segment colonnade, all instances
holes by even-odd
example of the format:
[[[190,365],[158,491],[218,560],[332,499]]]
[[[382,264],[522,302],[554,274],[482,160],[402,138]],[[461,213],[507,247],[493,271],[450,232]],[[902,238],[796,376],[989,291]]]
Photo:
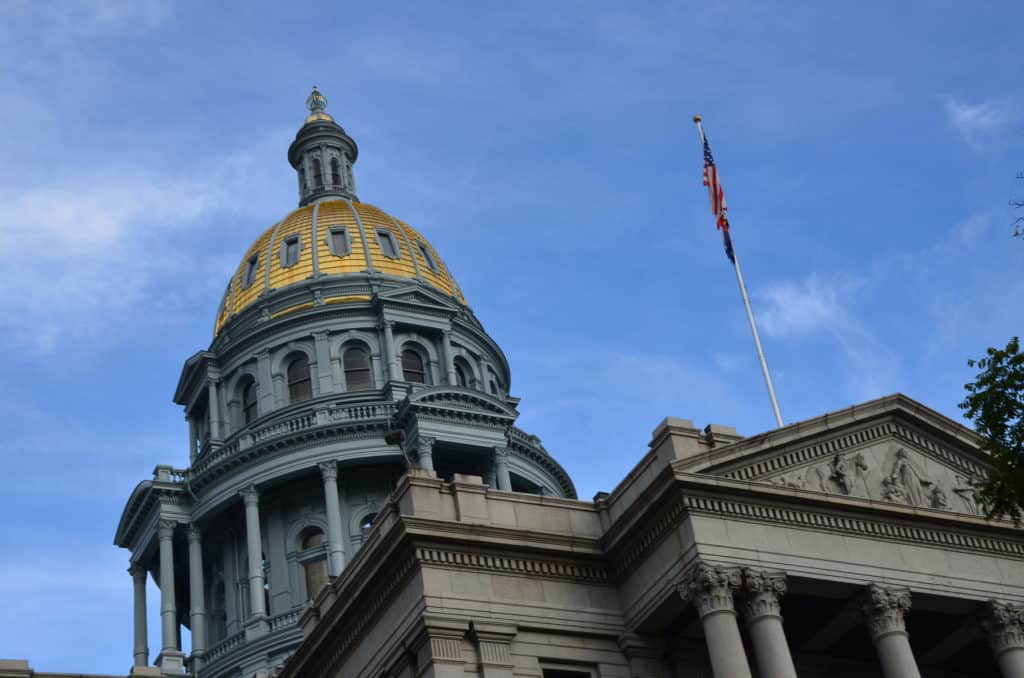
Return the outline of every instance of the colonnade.
[[[187,528],[190,616],[193,670],[201,668],[207,647],[205,592],[203,569],[202,531],[198,526],[165,519],[158,522],[161,631],[161,650],[155,662],[164,670],[179,671],[185,662],[181,651],[174,568],[174,536],[179,525]],[[249,616],[245,623],[245,635],[249,640],[269,632],[268,615],[264,593],[264,568],[259,505],[260,493],[254,484],[238,492],[244,506],[246,547],[248,567]],[[336,462],[326,462],[318,465],[324,488],[327,529],[328,574],[333,577],[340,574],[345,565],[344,533],[338,487]],[[148,662],[146,583],[146,569],[136,562],[128,569],[133,579],[133,602],[134,635],[133,665],[146,666]]]
[[[511,476],[509,468],[509,457],[511,453],[507,447],[495,447],[493,451],[493,462],[492,473],[487,474],[488,484],[502,491],[512,492]],[[415,447],[418,466],[426,470],[434,471],[433,450],[436,438],[421,435],[416,437]]]
[[[762,678],[798,678],[782,624],[781,600],[787,590],[785,573],[698,563],[678,587],[679,595],[695,606],[701,621],[714,678],[753,678],[740,632],[735,602],[741,602],[758,674]],[[921,678],[906,628],[905,616],[911,605],[910,589],[870,584],[865,589],[859,602],[859,612],[872,638],[884,678]],[[993,650],[1002,678],[1024,678],[1024,608],[990,600],[986,605],[979,624]]]

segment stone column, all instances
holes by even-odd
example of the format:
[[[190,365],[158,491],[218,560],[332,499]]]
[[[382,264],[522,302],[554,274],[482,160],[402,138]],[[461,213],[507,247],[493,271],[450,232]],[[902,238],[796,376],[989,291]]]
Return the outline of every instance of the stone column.
[[[981,626],[994,653],[1002,678],[1024,678],[1024,609],[1008,604],[992,600],[987,603],[981,619]]]
[[[253,484],[240,492],[245,508],[247,552],[249,564],[249,585],[251,617],[255,619],[257,628],[252,634],[258,634],[260,621],[264,623],[267,614],[264,597],[264,579],[262,563],[262,545],[259,512],[259,492]],[[251,625],[247,624],[247,634]]]
[[[885,588],[876,584],[869,584],[861,601],[860,610],[866,623],[879,658],[884,678],[920,678],[920,673],[915,660],[906,630],[904,616],[911,606],[911,597],[910,590],[906,588]]]
[[[446,380],[447,384],[452,386],[457,385],[457,380],[455,370],[451,342],[451,330],[442,330],[442,359],[444,362],[444,372],[446,376]]]
[[[161,602],[161,629],[162,649],[157,662],[164,671],[179,671],[183,665],[183,656],[178,645],[178,626],[176,605],[173,546],[173,536],[176,522],[172,520],[160,520],[158,528],[159,544],[159,559]]]
[[[337,462],[331,461],[319,464],[324,486],[328,539],[328,571],[330,576],[338,576],[344,567],[344,543],[341,512],[337,479]]]
[[[701,619],[714,678],[752,678],[739,630],[732,594],[741,586],[741,570],[736,567],[714,567],[699,561],[677,589],[684,600],[694,603]]]
[[[211,441],[220,441],[222,437],[220,413],[219,388],[220,378],[218,373],[210,372],[208,375],[208,409],[210,436]]]
[[[436,441],[435,438],[423,436],[417,436],[417,445],[418,465],[425,470],[434,471],[433,456],[433,446]]]
[[[384,332],[384,339],[385,357],[388,367],[388,372],[389,380],[396,381],[402,380],[403,376],[399,367],[395,348],[393,327],[394,328],[394,321],[386,320],[383,322]]]
[[[499,490],[508,492],[512,491],[511,479],[509,470],[508,459],[510,453],[508,448],[495,448],[494,455],[494,469],[497,486]]]
[[[146,592],[147,572],[145,568],[136,563],[132,563],[128,570],[133,580],[133,622],[134,640],[133,665],[142,667],[148,665],[148,638]]]
[[[318,332],[313,334],[315,342],[315,347],[317,362],[317,370],[319,395],[323,395],[335,391],[331,366],[328,336],[328,332]],[[312,250],[316,251],[315,243]]]
[[[781,599],[786,591],[786,581],[785,574],[781,572],[767,572],[744,568],[743,575],[745,594],[745,613],[747,626],[753,647],[759,674],[762,678],[797,678],[796,672],[783,628],[781,612]]]
[[[196,421],[191,414],[187,414],[186,419],[188,423],[189,435],[189,453],[190,465],[195,463],[198,453],[198,434]]]
[[[192,653],[195,669],[202,668],[202,661],[207,645],[205,598],[205,590],[203,573],[201,531],[193,525],[188,528],[188,543],[190,590],[190,613],[192,648]]]

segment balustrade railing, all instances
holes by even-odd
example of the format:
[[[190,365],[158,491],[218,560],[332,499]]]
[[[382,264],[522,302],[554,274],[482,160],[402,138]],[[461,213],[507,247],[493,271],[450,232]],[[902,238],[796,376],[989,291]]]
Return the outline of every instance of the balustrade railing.
[[[301,615],[301,610],[293,610],[293,611],[278,615],[269,619],[269,624],[271,632],[278,630],[295,627]]]
[[[241,644],[244,639],[244,632],[240,632],[226,638],[207,650],[204,656],[204,662],[208,664],[227,653],[231,649]]]

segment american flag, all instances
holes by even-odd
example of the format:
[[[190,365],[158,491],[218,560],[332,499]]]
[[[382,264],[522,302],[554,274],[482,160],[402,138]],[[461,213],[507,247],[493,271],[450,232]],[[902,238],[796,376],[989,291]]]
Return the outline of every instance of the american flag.
[[[712,212],[716,218],[716,227],[722,231],[725,250],[727,256],[731,262],[735,263],[735,259],[729,231],[729,224],[726,213],[727,209],[724,193],[713,158],[709,143],[705,134],[703,138],[704,164],[703,184],[708,188]]]

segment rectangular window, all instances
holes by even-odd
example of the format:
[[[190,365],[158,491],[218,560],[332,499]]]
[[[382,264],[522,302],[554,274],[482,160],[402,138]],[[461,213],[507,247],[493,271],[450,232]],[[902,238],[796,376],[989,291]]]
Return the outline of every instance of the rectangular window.
[[[329,230],[328,244],[330,250],[333,255],[341,257],[349,254],[351,250],[347,229],[343,227],[331,227]]]
[[[393,235],[388,230],[377,230],[376,232],[379,246],[384,256],[391,258],[399,258],[399,252],[398,247]]]
[[[282,245],[281,256],[281,266],[288,267],[295,265],[299,260],[300,243],[298,235],[286,239]]]
[[[593,678],[594,674],[588,670],[584,670],[560,668],[555,668],[542,668],[542,674],[543,678]]]
[[[243,280],[243,289],[247,289],[255,283],[259,260],[258,259],[258,255],[254,255],[248,260]]]
[[[432,256],[430,251],[424,243],[418,242],[417,244],[421,254],[431,271],[438,272],[438,267]]]

